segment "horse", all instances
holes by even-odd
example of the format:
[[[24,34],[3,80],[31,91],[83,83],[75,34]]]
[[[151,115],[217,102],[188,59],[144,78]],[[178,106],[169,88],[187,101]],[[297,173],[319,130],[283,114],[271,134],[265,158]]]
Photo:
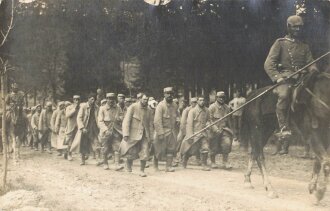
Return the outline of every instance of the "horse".
[[[310,194],[314,193],[316,205],[324,196],[330,172],[330,107],[330,67],[327,71],[316,73],[308,84],[301,92],[305,99],[303,104],[298,104],[298,108],[290,111],[290,122],[304,139],[309,141],[312,149],[316,155],[313,168],[312,178],[308,186]],[[247,169],[245,174],[244,187],[253,188],[251,180],[252,167],[256,161],[262,176],[265,188],[268,193],[268,197],[273,198],[277,198],[278,196],[269,179],[265,163],[265,156],[263,150],[269,139],[278,126],[275,110],[277,100],[277,96],[272,92],[267,92],[266,94],[247,105],[243,108],[242,123],[242,131],[241,140],[244,140],[243,145],[249,143],[251,148]],[[247,97],[248,101],[269,88],[270,86],[255,90]],[[322,181],[318,181],[321,173],[323,177]]]
[[[20,148],[27,130],[28,122],[27,118],[22,108],[23,107],[12,105],[10,109],[10,110],[7,111],[6,117],[6,121],[8,126],[7,132],[8,140],[12,141],[12,145],[13,153],[14,153],[13,158],[15,162],[18,162],[20,158]]]

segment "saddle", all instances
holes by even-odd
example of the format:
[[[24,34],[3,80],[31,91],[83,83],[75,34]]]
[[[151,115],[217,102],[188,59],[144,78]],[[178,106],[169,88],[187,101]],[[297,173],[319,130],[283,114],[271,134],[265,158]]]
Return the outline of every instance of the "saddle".
[[[317,76],[318,76],[318,72],[310,72],[299,78],[299,80],[294,84],[293,88],[292,93],[291,99],[292,97],[291,104],[291,110],[294,111],[300,106],[305,104],[310,100],[311,96],[311,95],[307,93],[306,88],[310,88],[314,83]]]

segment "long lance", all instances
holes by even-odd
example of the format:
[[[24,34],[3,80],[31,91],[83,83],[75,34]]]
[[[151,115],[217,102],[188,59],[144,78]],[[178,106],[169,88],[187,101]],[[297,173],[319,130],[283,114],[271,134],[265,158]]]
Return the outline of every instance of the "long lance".
[[[186,141],[198,135],[214,125],[222,121],[237,111],[241,109],[249,104],[267,93],[277,87],[282,84],[281,82],[273,85],[259,94],[248,101],[247,102],[236,109],[230,112],[218,120],[215,121],[210,124],[202,129],[198,131],[189,137],[184,139],[183,141]],[[300,73],[304,70],[325,57],[330,54],[330,51],[327,52],[313,61],[309,63],[300,69],[296,71],[290,75],[288,77],[284,78],[283,82],[286,81],[296,75]]]

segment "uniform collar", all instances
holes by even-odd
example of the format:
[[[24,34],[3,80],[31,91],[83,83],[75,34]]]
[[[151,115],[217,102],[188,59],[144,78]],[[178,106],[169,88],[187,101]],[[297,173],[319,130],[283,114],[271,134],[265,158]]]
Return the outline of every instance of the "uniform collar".
[[[196,108],[198,112],[204,111],[206,109],[205,105],[202,109],[199,105],[196,105],[195,108]]]
[[[117,104],[113,104],[115,105],[111,107],[109,104],[106,104],[105,106],[107,110],[110,110],[112,108],[116,108],[117,106]]]
[[[225,104],[221,105],[217,102],[219,101],[216,101],[215,103],[217,107],[221,109],[224,108],[225,108]]]

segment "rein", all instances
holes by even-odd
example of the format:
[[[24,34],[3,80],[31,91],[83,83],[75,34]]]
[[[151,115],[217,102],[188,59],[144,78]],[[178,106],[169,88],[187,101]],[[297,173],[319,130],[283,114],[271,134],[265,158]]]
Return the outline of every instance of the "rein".
[[[317,96],[308,88],[305,88],[305,89],[307,92],[308,93],[313,97],[322,105],[327,109],[329,110],[327,111],[330,111],[330,107],[323,101]]]
[[[330,78],[330,73],[326,72],[322,72],[321,75],[327,77],[329,80]]]

